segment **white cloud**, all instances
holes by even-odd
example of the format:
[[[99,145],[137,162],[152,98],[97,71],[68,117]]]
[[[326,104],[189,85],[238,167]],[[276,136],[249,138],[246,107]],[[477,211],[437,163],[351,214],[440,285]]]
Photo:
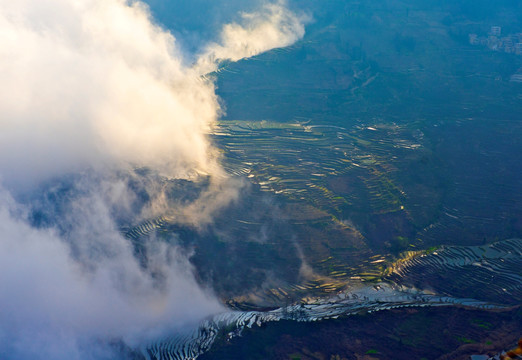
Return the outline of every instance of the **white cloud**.
[[[237,61],[241,59],[251,57],[274,48],[287,47],[302,38],[305,32],[304,23],[309,19],[303,15],[299,16],[287,9],[285,1],[281,1],[273,3],[267,3],[260,11],[249,13],[242,13],[242,22],[228,24],[224,26],[218,43],[212,43],[207,46],[200,56],[196,68],[203,73],[208,73],[215,70],[218,63],[225,60]]]
[[[3,189],[0,193],[0,285],[3,290],[0,294],[0,353],[3,358],[59,359],[88,358],[83,351],[77,357],[71,356],[71,352],[79,351],[81,342],[93,339],[123,339],[129,344],[134,345],[170,330],[176,329],[222,309],[220,304],[199,288],[191,274],[191,267],[176,249],[161,243],[151,243],[148,249],[148,266],[145,270],[134,256],[132,246],[116,230],[110,218],[106,204],[107,200],[94,193],[82,197],[71,203],[67,210],[70,215],[61,221],[67,223],[69,229],[65,235],[54,229],[34,229],[23,216],[24,212]],[[151,272],[164,275],[161,281],[152,276]]]
[[[122,339],[132,345],[220,310],[222,306],[197,285],[188,262],[177,248],[158,241],[147,244],[146,268],[135,257],[131,243],[118,233],[113,214],[126,213],[121,218],[132,219],[135,196],[124,181],[116,175],[137,165],[172,178],[186,178],[197,172],[210,174],[210,185],[201,197],[178,212],[182,221],[195,226],[211,221],[213,212],[237,197],[237,182],[228,180],[206,135],[220,114],[214,83],[203,77],[207,68],[186,64],[173,36],[153,23],[145,5],[136,1],[109,0],[0,0],[0,178],[6,187],[0,191],[0,359],[103,359],[102,348],[89,346],[98,339]],[[212,58],[212,67],[221,59],[237,60],[276,47],[289,45],[303,35],[304,30],[299,18],[278,3],[266,5],[259,13],[243,14],[243,24],[224,25],[221,43],[208,45],[202,59]],[[49,228],[35,228],[27,216],[37,206],[29,200],[48,179],[89,170],[99,175],[73,184],[80,190],[74,197],[64,197],[62,213],[46,208],[51,219]],[[165,211],[169,203],[144,205],[150,212]],[[161,190],[147,189],[154,200],[162,198]],[[23,205],[12,197],[26,199]]]
[[[0,77],[2,81],[0,92],[0,171],[7,185],[29,183],[87,166],[96,167],[126,163],[153,168],[169,176],[183,177],[195,170],[211,173],[217,171],[206,134],[220,112],[213,83],[202,78],[219,60],[238,60],[270,49],[289,45],[304,35],[304,27],[300,18],[285,8],[283,3],[268,4],[258,13],[243,13],[243,24],[228,24],[224,26],[220,43],[207,46],[195,68],[184,64],[173,36],[152,23],[146,7],[137,1],[128,6],[124,0],[38,0],[0,0]]]
[[[144,6],[137,3],[127,7],[122,0],[99,0],[67,1],[63,0],[15,1],[0,0],[0,76],[2,83],[0,94],[0,171],[8,185],[31,179],[41,180],[64,172],[77,170],[87,166],[96,167],[127,163],[151,167],[169,176],[180,177],[195,169],[211,172],[213,165],[209,157],[209,146],[205,134],[220,112],[213,84],[202,80],[199,75],[182,63],[172,35],[152,24]]]

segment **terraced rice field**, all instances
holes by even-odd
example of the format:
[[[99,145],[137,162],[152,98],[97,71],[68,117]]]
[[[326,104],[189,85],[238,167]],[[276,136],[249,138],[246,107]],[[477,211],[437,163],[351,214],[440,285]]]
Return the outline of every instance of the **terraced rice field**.
[[[435,293],[460,297],[469,297],[500,304],[519,305],[522,298],[522,239],[512,239],[485,246],[453,247],[442,247],[429,255],[417,254],[404,261],[400,261],[388,269],[389,273],[386,279],[391,282],[417,288],[431,288]]]
[[[195,230],[180,228],[171,214],[152,219],[124,231],[140,254],[144,238],[158,231],[169,234],[185,231],[190,233],[190,245],[200,249],[210,246],[224,253],[217,258],[237,259],[238,266],[248,265],[253,274],[272,270],[281,281],[268,286],[258,286],[254,276],[246,288],[243,279],[236,287],[247,291],[229,291],[221,297],[233,309],[244,310],[279,306],[303,299],[324,297],[344,291],[355,283],[382,281],[398,253],[406,250],[419,251],[412,265],[420,268],[407,276],[409,286],[417,286],[419,280],[429,280],[443,294],[453,294],[452,286],[461,290],[459,297],[481,296],[466,285],[466,274],[458,285],[443,285],[439,278],[415,278],[414,274],[424,273],[422,250],[447,238],[446,234],[463,227],[473,228],[473,224],[487,224],[479,214],[463,214],[464,208],[454,204],[457,198],[444,194],[436,168],[411,175],[411,164],[430,161],[431,153],[421,132],[408,126],[391,125],[355,126],[349,129],[336,126],[316,126],[309,123],[284,123],[264,121],[220,121],[212,133],[213,140],[223,152],[222,161],[224,167],[231,176],[240,178],[254,185],[243,208],[229,208],[210,230],[220,235],[202,237]],[[512,266],[507,259],[489,260],[481,266],[483,259],[468,266],[469,274],[482,274],[485,285],[497,281],[488,272],[491,266]],[[452,186],[468,198],[466,205],[479,201],[477,194],[467,192],[457,182]],[[216,252],[200,255],[200,263],[213,265],[222,260],[216,260]],[[220,266],[238,274],[243,271],[224,262]],[[245,250],[229,252],[239,241]],[[447,263],[444,276],[455,276]],[[265,204],[267,199],[275,199],[277,208]],[[474,181],[469,180],[470,191],[476,192]],[[307,276],[297,274],[307,266]],[[274,220],[273,209],[277,209],[278,218]],[[502,284],[514,279],[499,279]],[[421,177],[412,182],[412,175]],[[260,234],[266,238],[258,241]],[[497,292],[496,296],[508,296]],[[483,299],[495,302],[491,297]],[[213,245],[218,240],[219,248]]]
[[[204,322],[194,331],[181,334],[154,344],[143,350],[149,359],[154,360],[168,359],[185,360],[194,359],[209,350],[215,340],[219,336],[234,337],[240,335],[245,327],[260,326],[264,323],[281,320],[310,321],[326,320],[363,312],[383,311],[394,308],[428,306],[460,306],[485,309],[494,309],[508,306],[521,297],[522,239],[513,239],[482,247],[446,247],[429,254],[414,254],[392,266],[386,283],[377,283],[372,286],[360,286],[325,299],[317,299],[311,302],[292,305],[264,312],[256,311],[237,311],[220,314]],[[481,288],[485,291],[475,293],[480,298],[459,297],[459,293],[470,288]],[[432,281],[435,276],[447,277],[444,282]],[[470,266],[486,269],[487,275],[480,271],[474,271]],[[462,283],[461,279],[465,279],[468,288],[458,290]],[[484,279],[495,277],[495,281],[484,284]],[[442,292],[432,290],[439,284]],[[418,280],[415,287],[411,287],[414,280]],[[449,271],[455,271],[449,276],[444,275]],[[480,300],[481,297],[491,299],[488,301]],[[431,288],[426,292],[422,287]]]
[[[270,122],[222,121],[217,126],[213,134],[214,139],[225,152],[224,165],[229,173],[236,176],[247,176],[263,190],[284,196],[287,200],[304,201],[315,207],[328,212],[331,216],[341,217],[348,207],[357,202],[358,190],[364,190],[373,213],[384,213],[400,211],[405,208],[402,203],[407,194],[395,184],[393,163],[399,160],[395,154],[400,149],[413,151],[421,146],[413,139],[389,139],[378,137],[374,141],[367,133],[376,132],[388,132],[389,130],[366,129],[362,128],[350,130],[333,126],[315,126],[304,124],[290,124]],[[363,180],[358,189],[341,189],[342,185],[331,184],[332,180],[344,176],[350,176]],[[397,127],[392,130],[394,134],[401,133],[406,137],[408,133]]]

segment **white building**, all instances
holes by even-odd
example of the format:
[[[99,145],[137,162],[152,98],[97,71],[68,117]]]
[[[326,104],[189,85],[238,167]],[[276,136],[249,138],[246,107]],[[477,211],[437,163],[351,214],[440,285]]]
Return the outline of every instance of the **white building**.
[[[477,34],[469,34],[469,43],[472,45],[479,45],[479,41],[478,36]]]
[[[513,82],[522,82],[522,74],[515,74],[511,76],[510,81]]]
[[[501,34],[501,27],[499,26],[492,26],[491,29],[490,34],[494,36],[500,36]]]
[[[495,51],[499,49],[499,45],[500,43],[499,39],[495,36],[489,36],[487,40],[487,44],[488,48]]]
[[[522,43],[519,43],[515,44],[515,53],[518,55],[522,55]]]

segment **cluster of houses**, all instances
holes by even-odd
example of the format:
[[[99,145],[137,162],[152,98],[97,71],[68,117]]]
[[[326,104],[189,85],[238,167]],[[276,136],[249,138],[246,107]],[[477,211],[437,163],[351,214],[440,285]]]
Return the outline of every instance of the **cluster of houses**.
[[[496,51],[501,51],[507,53],[513,53],[517,55],[522,55],[522,33],[510,34],[502,37],[502,28],[499,26],[492,26],[487,36],[480,36],[476,34],[469,34],[469,41],[471,45],[475,45],[486,46],[491,50]]]

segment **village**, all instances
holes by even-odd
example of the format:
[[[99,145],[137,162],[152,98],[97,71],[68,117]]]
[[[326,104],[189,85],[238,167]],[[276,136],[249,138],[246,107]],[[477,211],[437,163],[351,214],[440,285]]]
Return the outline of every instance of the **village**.
[[[487,46],[490,50],[508,53],[513,53],[517,55],[522,55],[522,33],[510,34],[502,37],[502,28],[499,26],[492,26],[487,36],[480,36],[474,33],[469,34],[469,44],[476,46]]]

